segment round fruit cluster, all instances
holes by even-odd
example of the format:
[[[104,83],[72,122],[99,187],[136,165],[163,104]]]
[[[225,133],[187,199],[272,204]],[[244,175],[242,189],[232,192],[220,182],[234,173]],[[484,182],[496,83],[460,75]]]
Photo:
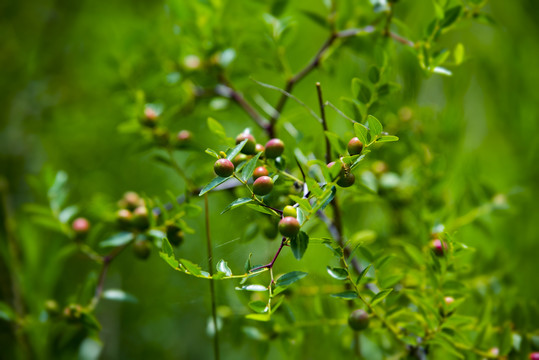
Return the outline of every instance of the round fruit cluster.
[[[140,119],[140,124],[151,130],[152,137],[156,145],[162,147],[167,147],[171,144],[179,149],[184,149],[189,147],[192,143],[192,133],[188,130],[182,130],[177,133],[175,137],[172,137],[169,130],[159,125],[159,114],[157,110],[151,106],[147,106],[144,111],[144,115]]]

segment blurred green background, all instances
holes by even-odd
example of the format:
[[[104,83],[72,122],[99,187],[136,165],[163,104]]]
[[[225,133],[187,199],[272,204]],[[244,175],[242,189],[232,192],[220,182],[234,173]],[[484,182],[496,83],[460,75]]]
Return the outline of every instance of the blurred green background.
[[[219,146],[205,124],[209,115],[222,122],[230,137],[249,126],[261,140],[263,136],[246,115],[233,103],[215,104],[204,98],[186,112],[189,100],[186,76],[204,85],[212,74],[186,75],[181,64],[192,53],[204,58],[204,48],[233,48],[237,54],[228,76],[250,99],[259,93],[273,104],[278,94],[259,88],[249,77],[282,87],[285,78],[276,63],[276,54],[266,40],[267,27],[262,16],[273,6],[267,1],[213,1],[221,9],[216,13],[202,1],[195,7],[188,1],[52,1],[4,1],[0,6],[0,93],[0,174],[7,180],[11,200],[16,213],[17,232],[26,252],[22,274],[29,309],[37,313],[45,299],[54,298],[64,305],[97,266],[76,254],[61,262],[51,261],[53,253],[69,241],[53,232],[30,225],[31,220],[22,209],[24,203],[44,201],[31,191],[26,179],[29,174],[44,176],[48,169],[65,171],[69,175],[70,203],[80,203],[82,214],[92,220],[111,218],[117,201],[127,189],[165,199],[168,190],[181,195],[185,184],[172,170],[154,161],[147,137],[129,130],[144,102],[164,104],[166,124],[173,130],[191,129],[200,149]],[[539,244],[536,233],[539,214],[539,101],[537,60],[539,56],[539,15],[535,1],[492,1],[485,9],[496,22],[492,25],[469,22],[439,40],[451,48],[460,41],[466,47],[466,62],[452,69],[453,77],[423,76],[415,56],[400,44],[390,43],[393,80],[402,84],[402,91],[391,98],[380,120],[405,141],[382,149],[376,155],[399,173],[407,167],[403,160],[427,150],[437,162],[441,180],[431,191],[438,194],[437,214],[448,219],[464,215],[497,194],[507,194],[509,210],[479,219],[479,226],[463,226],[455,236],[476,249],[470,277],[494,296],[520,303],[535,302],[539,297],[537,282]],[[105,342],[102,358],[163,358],[202,359],[211,358],[211,341],[206,332],[209,310],[209,283],[175,273],[154,253],[147,262],[136,261],[129,253],[118,258],[111,267],[106,287],[120,288],[138,298],[137,304],[102,301],[97,314],[104,327],[100,338]],[[316,109],[314,81],[321,81],[327,99],[338,105],[342,96],[350,96],[351,77],[363,77],[376,57],[373,41],[360,38],[341,47],[295,89],[294,94]],[[233,268],[241,268],[249,252],[261,264],[273,254],[277,245],[258,236],[249,242],[242,227],[229,227],[232,221],[248,223],[259,215],[244,210],[217,215],[232,198],[224,193],[211,197],[212,221],[216,259],[225,257]],[[301,10],[327,13],[321,1],[291,0],[282,15],[291,17],[296,24],[286,46],[290,67],[296,72],[309,60],[327,36],[327,31],[306,17]],[[424,1],[405,0],[395,5],[396,17],[409,27],[408,39],[419,40],[435,10]],[[288,251],[279,260],[279,273],[303,268],[314,272],[310,282],[326,280],[321,253],[311,250],[299,264]],[[232,331],[222,337],[222,354],[225,359],[249,358],[261,345],[256,341],[243,341],[244,332]],[[212,160],[200,150],[179,152],[176,157],[201,184],[210,180]],[[204,265],[206,259],[201,216],[186,221],[196,230],[181,248],[182,256]],[[284,116],[306,135],[304,149],[316,151],[320,139],[308,134],[314,121],[295,104],[289,101]],[[375,201],[373,210],[360,221],[365,228],[375,228],[382,238],[396,232],[396,221]],[[230,307],[235,314],[247,313],[230,283],[217,283],[218,303]],[[0,320],[0,347],[5,354],[14,356],[10,326]],[[330,126],[335,132],[346,132],[346,122],[328,110]],[[399,126],[399,111],[404,106],[413,112],[413,125]],[[10,303],[8,274],[2,270],[0,296]],[[331,346],[331,340],[319,332],[317,347]],[[269,358],[280,358],[282,349],[271,346]],[[360,21],[365,20],[360,12],[370,4],[360,0],[357,11]],[[318,354],[304,349],[303,358],[317,358]],[[353,9],[357,5],[343,1],[343,8]],[[278,133],[291,139],[282,126]]]

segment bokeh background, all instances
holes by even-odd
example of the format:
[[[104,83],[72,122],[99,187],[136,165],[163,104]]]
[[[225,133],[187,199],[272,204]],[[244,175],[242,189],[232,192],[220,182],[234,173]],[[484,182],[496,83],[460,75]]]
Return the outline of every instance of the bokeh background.
[[[276,63],[275,51],[265,41],[268,30],[262,14],[270,11],[272,5],[264,1],[214,1],[222,7],[217,14],[202,2],[196,8],[187,1],[57,1],[4,1],[0,6],[0,109],[0,175],[6,180],[17,231],[25,253],[20,275],[30,311],[38,313],[45,299],[53,298],[65,305],[98,267],[76,254],[55,262],[54,254],[70,240],[54,232],[34,225],[22,206],[30,202],[44,202],[44,195],[32,192],[28,181],[30,174],[40,181],[63,169],[69,176],[69,202],[80,204],[81,214],[93,221],[112,220],[116,202],[127,189],[166,199],[168,190],[181,195],[186,186],[172,170],[155,161],[151,141],[134,126],[145,102],[162,104],[166,110],[164,120],[171,130],[190,129],[195,135],[196,148],[175,154],[188,173],[203,183],[211,178],[211,160],[201,149],[220,146],[207,128],[206,118],[211,115],[223,123],[230,137],[250,126],[259,139],[265,138],[246,115],[233,103],[202,100],[191,106],[186,77],[204,83],[209,77],[185,74],[181,65],[193,53],[203,59],[211,38],[216,46],[236,49],[229,77],[250,98],[260,94],[273,104],[278,94],[256,86],[249,77],[282,86],[285,79]],[[468,214],[500,193],[498,200],[508,204],[508,209],[479,217],[474,225],[459,227],[456,237],[476,250],[469,274],[483,291],[517,304],[535,302],[539,297],[537,282],[539,244],[537,233],[539,182],[539,70],[539,14],[535,1],[490,1],[485,10],[495,23],[467,22],[439,40],[451,48],[460,41],[466,49],[466,61],[452,70],[453,76],[424,76],[413,53],[400,44],[391,44],[391,79],[402,84],[402,90],[391,98],[379,119],[405,141],[381,149],[374,157],[386,161],[396,173],[403,173],[412,154],[427,151],[437,162],[438,183],[424,191],[437,194],[437,217],[453,219]],[[103,301],[96,313],[103,325],[101,337],[105,344],[101,358],[157,358],[210,359],[212,352],[207,331],[209,312],[209,283],[174,272],[154,252],[148,261],[138,261],[128,252],[116,260],[110,270],[107,287],[122,289],[138,298],[137,304]],[[346,43],[294,89],[294,94],[316,109],[314,81],[321,81],[326,98],[338,105],[342,96],[350,96],[350,79],[364,76],[376,58],[374,40],[357,39]],[[255,222],[258,215],[246,210],[217,215],[232,197],[218,194],[210,199],[216,258],[226,258],[233,268],[240,268],[250,252],[261,263],[271,256],[277,245],[259,234],[251,238],[242,227],[229,224]],[[282,13],[295,21],[285,54],[293,70],[301,69],[323,42],[328,32],[302,13],[302,9],[324,14],[326,10],[321,1],[291,0]],[[222,336],[223,358],[238,359],[269,351],[270,359],[282,356],[282,348],[271,346],[268,351],[254,335],[237,330]],[[407,38],[419,40],[435,10],[423,1],[399,1],[395,17],[408,26]],[[391,237],[399,226],[382,200],[368,200],[371,211],[361,217],[360,226],[377,231],[381,239]],[[298,269],[314,271],[312,281],[324,278],[325,255],[312,249],[300,263],[288,252],[280,258],[281,272]],[[206,261],[201,215],[187,220],[197,233],[187,235],[181,255],[202,264]],[[302,146],[318,153],[316,136],[309,133],[314,120],[290,101],[284,116],[306,135]],[[230,283],[216,284],[221,313],[247,313]],[[10,325],[0,319],[0,348],[7,359],[16,355]],[[0,279],[2,301],[10,302],[8,273],[3,264]],[[330,126],[335,132],[347,132],[346,122],[328,110]],[[400,126],[403,106],[412,112],[412,125]],[[331,346],[331,341],[319,334],[318,346]],[[0,240],[5,241],[5,225],[1,226]],[[356,13],[370,4],[360,1]],[[285,140],[291,136],[281,127]],[[304,346],[302,355],[310,357]]]

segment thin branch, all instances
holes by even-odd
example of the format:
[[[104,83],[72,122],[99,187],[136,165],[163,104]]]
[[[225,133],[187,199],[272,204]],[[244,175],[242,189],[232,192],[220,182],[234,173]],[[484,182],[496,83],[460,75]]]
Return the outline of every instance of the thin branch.
[[[322,91],[321,86],[319,82],[317,82],[316,85],[319,103],[323,129],[324,130],[324,134],[326,149],[325,159],[328,164],[331,160],[331,145],[329,141],[329,139],[326,133],[328,129],[325,113],[325,107],[323,99]]]
[[[414,47],[415,45],[415,43],[393,32],[389,32],[389,36],[398,42],[404,45],[411,46],[409,47]]]
[[[210,290],[212,318],[213,322],[214,332],[214,339],[213,343],[214,351],[214,356],[215,360],[219,360],[220,357],[219,346],[218,330],[217,323],[216,304],[215,293],[215,287],[214,280],[210,278]],[[210,228],[209,205],[208,200],[208,196],[207,194],[204,195],[205,211],[205,218],[206,240],[208,256],[208,263],[210,276],[213,276],[213,261],[212,246]]]
[[[215,93],[222,96],[229,98],[233,100],[254,120],[257,125],[267,132],[270,126],[270,122],[261,115],[243,96],[240,92],[236,91],[228,81],[224,79],[222,79],[227,85],[222,84],[215,86]]]
[[[345,114],[343,112],[330,102],[326,100],[325,105],[328,106],[334,110],[340,115],[344,118],[352,122],[353,123],[357,123],[357,121],[349,117]]]
[[[274,264],[278,257],[281,252],[282,249],[285,245],[286,241],[286,237],[283,237],[280,245],[276,253],[270,263],[269,263],[265,265],[259,266],[249,270],[251,272],[252,272],[266,268],[271,269],[272,269]]]

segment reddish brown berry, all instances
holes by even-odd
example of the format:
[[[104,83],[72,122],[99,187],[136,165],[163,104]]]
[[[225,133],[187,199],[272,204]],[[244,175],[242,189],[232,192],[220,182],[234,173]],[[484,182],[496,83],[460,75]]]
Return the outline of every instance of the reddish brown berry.
[[[369,316],[365,311],[361,309],[358,309],[353,311],[350,315],[348,319],[348,323],[351,328],[356,331],[360,331],[365,329],[368,327],[369,323]]]
[[[85,218],[80,217],[76,219],[75,219],[72,224],[72,228],[75,232],[75,233],[79,235],[86,234],[90,229],[90,225],[89,221]]]
[[[359,155],[362,151],[364,145],[363,144],[356,136],[349,141],[347,148],[350,155]]]
[[[231,176],[234,172],[234,166],[232,162],[227,159],[220,159],[215,162],[214,167],[215,174],[221,177],[227,177]]]
[[[260,177],[264,176],[268,176],[269,174],[268,170],[263,166],[260,166],[255,169],[253,173],[253,177],[255,180]]]
[[[530,353],[529,358],[531,360],[539,360],[539,352],[532,352],[534,353]]]
[[[141,199],[139,195],[135,192],[131,191],[124,193],[122,200],[119,202],[119,206],[127,208],[129,210],[134,210],[136,207],[141,205]]]
[[[444,256],[445,250],[446,252],[448,248],[446,243],[439,239],[436,239],[431,241],[430,246],[435,255],[440,256]]]
[[[266,151],[265,150],[265,149],[263,145],[262,144],[258,144],[258,142],[255,147],[256,154],[257,153]]]
[[[244,146],[241,151],[243,154],[252,155],[256,153],[256,141],[252,134],[246,133],[242,133],[236,137],[236,144],[240,144],[243,140],[248,139],[248,140]]]
[[[284,151],[284,143],[279,139],[274,138],[268,141],[265,146],[265,156],[270,159],[274,159],[280,156],[281,156]]]
[[[446,306],[449,306],[455,301],[453,297],[447,296],[445,297],[444,298],[444,302]]]
[[[253,186],[253,190],[254,194],[261,196],[267,195],[268,194],[272,191],[274,184],[273,185],[273,180],[268,176],[261,176],[254,181]]]
[[[158,121],[158,114],[154,109],[150,107],[146,107],[144,111],[144,116],[141,120],[142,125],[152,128],[155,127]]]
[[[294,217],[289,216],[281,219],[278,226],[279,230],[279,231],[283,236],[288,237],[293,237],[297,235],[300,229],[300,225],[298,220]]]

